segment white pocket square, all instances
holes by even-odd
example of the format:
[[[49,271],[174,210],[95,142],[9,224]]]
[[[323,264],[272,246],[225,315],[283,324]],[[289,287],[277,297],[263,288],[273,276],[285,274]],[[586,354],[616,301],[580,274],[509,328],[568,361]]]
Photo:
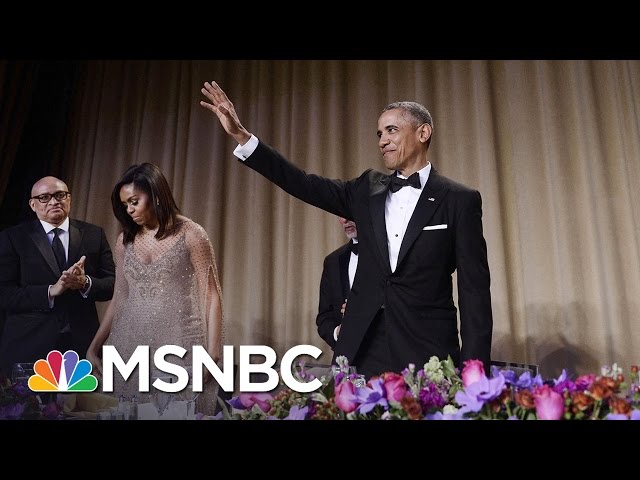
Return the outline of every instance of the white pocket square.
[[[447,229],[447,224],[440,224],[438,225],[425,226],[423,229],[424,230],[434,230]]]

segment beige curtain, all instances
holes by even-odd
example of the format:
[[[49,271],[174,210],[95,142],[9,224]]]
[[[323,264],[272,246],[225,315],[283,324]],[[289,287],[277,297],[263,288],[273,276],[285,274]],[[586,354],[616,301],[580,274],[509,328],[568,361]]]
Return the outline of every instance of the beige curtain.
[[[429,159],[441,173],[478,189],[483,197],[484,225],[492,277],[494,324],[493,359],[540,364],[544,376],[556,375],[564,367],[577,374],[598,370],[601,365],[616,362],[626,367],[639,361],[638,344],[640,337],[640,203],[632,197],[640,188],[640,61],[235,61],[90,61],[76,108],[66,175],[73,190],[73,215],[104,226],[113,244],[118,230],[109,203],[111,188],[128,165],[148,161],[158,164],[166,174],[181,210],[207,230],[215,249],[221,273],[228,345],[267,344],[280,355],[296,344],[311,343],[325,350],[319,361],[329,362],[330,350],[316,333],[315,319],[323,257],[346,240],[334,216],[292,198],[237,161],[231,152],[236,145],[224,134],[215,117],[198,105],[202,82],[215,79],[230,96],[245,127],[307,171],[335,178],[352,178],[371,167],[383,169],[376,139],[377,119],[382,107],[395,100],[413,100],[426,104],[436,122]]]

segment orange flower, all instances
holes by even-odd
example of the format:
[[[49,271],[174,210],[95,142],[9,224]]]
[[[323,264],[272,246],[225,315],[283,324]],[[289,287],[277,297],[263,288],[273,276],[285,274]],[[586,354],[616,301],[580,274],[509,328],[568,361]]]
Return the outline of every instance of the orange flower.
[[[572,412],[576,413],[584,411],[590,407],[593,403],[593,399],[589,396],[582,392],[576,392],[572,394]]]
[[[609,402],[611,408],[613,413],[629,415],[632,409],[630,404],[624,399],[619,397],[612,397]]]
[[[532,409],[535,407],[535,403],[533,395],[529,390],[521,390],[515,393],[515,400],[518,405],[526,409]]]
[[[402,399],[400,403],[404,411],[407,412],[408,417],[413,420],[419,420],[423,418],[422,409],[420,404],[416,398],[407,396]]]

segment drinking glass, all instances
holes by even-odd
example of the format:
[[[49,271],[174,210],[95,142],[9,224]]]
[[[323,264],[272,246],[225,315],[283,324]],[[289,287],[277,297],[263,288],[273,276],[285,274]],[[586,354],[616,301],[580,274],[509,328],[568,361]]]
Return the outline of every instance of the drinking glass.
[[[174,378],[165,374],[153,373],[151,379],[151,388],[152,390],[149,395],[151,402],[158,412],[158,416],[160,419],[172,400],[172,393],[164,392],[154,387],[153,384],[157,378],[158,379],[167,383],[173,383]]]
[[[339,373],[343,372],[356,387],[361,387],[366,385],[366,380],[364,375],[358,374],[356,366],[349,366],[347,371],[343,368],[338,365],[332,365],[331,370],[334,377]]]
[[[11,378],[12,384],[22,384],[27,385],[29,379],[34,373],[34,363],[20,362],[22,363],[15,363],[12,367]]]
[[[189,376],[189,380],[188,384],[179,394],[179,399],[186,402],[186,419],[191,419],[195,417],[195,403],[197,399],[201,392],[193,392],[193,383],[192,366],[184,366],[183,368],[186,370]]]
[[[102,409],[104,410],[99,410],[96,415],[96,420],[111,420],[112,418],[112,413],[110,409]]]

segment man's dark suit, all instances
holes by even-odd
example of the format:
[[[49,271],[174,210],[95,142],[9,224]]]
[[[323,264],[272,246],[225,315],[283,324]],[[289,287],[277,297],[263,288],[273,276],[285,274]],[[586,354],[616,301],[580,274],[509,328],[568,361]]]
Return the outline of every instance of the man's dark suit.
[[[8,372],[14,362],[33,362],[44,357],[57,346],[61,324],[70,323],[72,343],[78,354],[83,357],[99,326],[95,302],[111,300],[113,294],[115,270],[111,251],[103,229],[95,225],[76,220],[70,220],[68,256],[67,267],[77,262],[85,254],[85,273],[91,277],[92,285],[86,300],[77,290],[69,290],[54,299],[54,307],[50,310],[48,300],[48,286],[56,283],[61,274],[47,236],[39,220],[33,220],[0,232],[0,309],[6,310],[6,321],[0,346],[0,368]]]
[[[261,141],[257,148],[244,162],[293,196],[336,215],[355,221],[358,229],[359,251],[358,273],[348,297],[348,305],[333,356],[343,355],[353,361],[372,321],[384,307],[390,369],[399,372],[411,362],[420,367],[433,355],[444,360],[449,354],[457,366],[466,359],[480,359],[489,371],[492,330],[490,279],[486,246],[482,230],[481,196],[478,192],[440,175],[433,167],[410,220],[401,246],[395,272],[391,271],[385,222],[385,204],[391,176],[369,169],[357,178],[347,181],[329,179],[305,173]],[[461,348],[458,335],[456,308],[453,301],[452,274],[457,268]],[[439,225],[440,229],[422,229]]]
[[[319,303],[318,314],[316,318],[317,329],[319,334],[332,349],[335,349],[334,331],[336,327],[342,323],[342,318],[341,307],[345,300],[348,296],[350,288],[349,281],[349,263],[351,255],[351,241],[337,249],[325,257],[320,286]]]

